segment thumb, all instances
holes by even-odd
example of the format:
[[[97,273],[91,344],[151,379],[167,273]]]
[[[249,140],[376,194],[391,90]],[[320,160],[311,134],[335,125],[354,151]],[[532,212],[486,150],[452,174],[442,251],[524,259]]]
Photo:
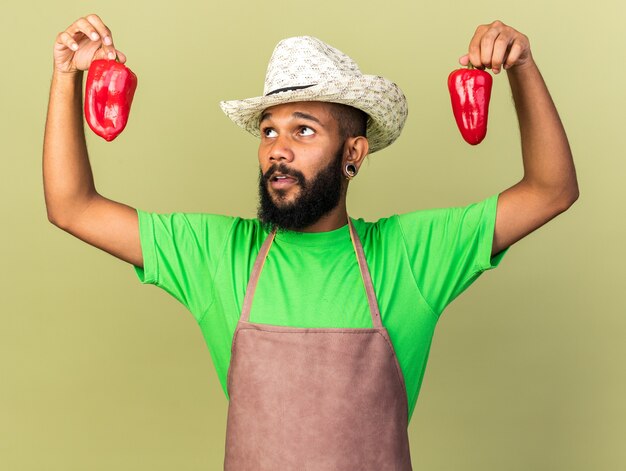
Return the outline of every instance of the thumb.
[[[122,63],[122,64],[126,62],[127,58],[121,51],[117,50],[116,51],[117,57],[120,63]]]

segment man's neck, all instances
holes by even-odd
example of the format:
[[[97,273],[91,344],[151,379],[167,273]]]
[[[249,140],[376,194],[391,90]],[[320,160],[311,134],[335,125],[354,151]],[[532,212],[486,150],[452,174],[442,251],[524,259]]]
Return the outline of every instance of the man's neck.
[[[347,212],[345,204],[340,203],[336,208],[321,218],[315,223],[299,231],[300,232],[305,232],[309,233],[316,232],[329,232],[343,227],[347,222]]]

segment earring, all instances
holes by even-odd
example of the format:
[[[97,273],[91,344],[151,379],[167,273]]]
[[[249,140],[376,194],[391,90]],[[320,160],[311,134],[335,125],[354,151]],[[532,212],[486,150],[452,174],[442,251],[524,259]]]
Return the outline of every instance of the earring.
[[[348,179],[351,179],[357,175],[357,170],[354,164],[350,163],[347,163],[344,168],[344,171]]]

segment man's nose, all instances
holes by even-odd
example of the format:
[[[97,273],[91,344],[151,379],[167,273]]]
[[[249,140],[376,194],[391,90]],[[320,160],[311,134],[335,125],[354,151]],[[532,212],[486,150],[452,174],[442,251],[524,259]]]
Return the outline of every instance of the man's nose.
[[[294,155],[292,147],[288,137],[279,135],[275,139],[272,145],[269,150],[269,160],[272,162],[278,162],[285,161],[289,162],[293,161]]]

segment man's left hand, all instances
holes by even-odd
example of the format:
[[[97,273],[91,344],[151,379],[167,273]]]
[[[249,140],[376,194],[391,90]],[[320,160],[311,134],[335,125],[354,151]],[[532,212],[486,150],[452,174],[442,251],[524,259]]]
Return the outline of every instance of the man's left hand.
[[[480,69],[491,68],[494,74],[498,74],[502,68],[508,70],[514,67],[520,69],[533,63],[528,37],[498,20],[488,24],[478,26],[469,45],[469,51],[458,60],[461,65],[466,66],[471,62],[473,66]]]

